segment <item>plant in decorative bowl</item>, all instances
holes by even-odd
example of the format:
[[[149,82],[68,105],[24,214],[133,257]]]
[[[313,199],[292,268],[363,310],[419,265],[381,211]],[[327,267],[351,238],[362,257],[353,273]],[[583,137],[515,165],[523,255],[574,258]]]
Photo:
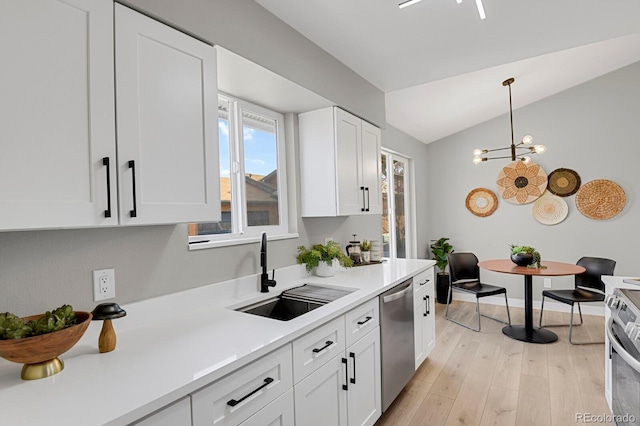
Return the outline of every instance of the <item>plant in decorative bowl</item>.
[[[335,275],[334,262],[336,259],[342,267],[351,267],[353,264],[352,260],[342,252],[340,247],[336,241],[330,241],[326,244],[316,244],[309,248],[302,246],[298,246],[298,253],[296,260],[298,264],[305,264],[305,268],[309,273],[316,267],[316,275],[321,276],[331,276]]]
[[[0,356],[10,361],[24,364],[21,373],[21,378],[25,380],[39,379],[56,374],[64,369],[64,362],[57,357],[64,353],[74,346],[82,336],[91,322],[92,314],[88,312],[72,312],[72,318],[68,321],[55,313],[69,305],[65,305],[57,310],[43,314],[20,318],[8,313],[0,313]]]
[[[528,246],[517,246],[512,244],[510,245],[511,253],[511,259],[516,265],[521,266],[525,266],[529,268],[547,268],[541,264],[541,257],[539,252],[535,248]]]

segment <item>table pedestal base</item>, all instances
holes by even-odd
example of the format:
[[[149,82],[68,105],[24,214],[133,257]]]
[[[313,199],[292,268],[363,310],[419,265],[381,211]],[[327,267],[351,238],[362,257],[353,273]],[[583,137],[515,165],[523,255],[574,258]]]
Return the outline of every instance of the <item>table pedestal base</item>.
[[[524,325],[504,326],[502,332],[509,337],[518,340],[531,343],[551,343],[556,341],[558,337],[554,332],[540,328],[532,328],[529,332]]]

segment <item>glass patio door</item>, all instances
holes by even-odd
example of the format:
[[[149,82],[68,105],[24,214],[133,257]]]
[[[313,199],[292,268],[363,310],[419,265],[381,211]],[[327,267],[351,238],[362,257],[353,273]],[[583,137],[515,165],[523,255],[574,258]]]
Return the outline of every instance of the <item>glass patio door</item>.
[[[382,224],[383,246],[383,256],[391,258],[412,258],[411,247],[412,230],[410,229],[410,175],[409,170],[410,160],[398,154],[383,150],[381,160],[382,168],[381,181],[383,204]]]

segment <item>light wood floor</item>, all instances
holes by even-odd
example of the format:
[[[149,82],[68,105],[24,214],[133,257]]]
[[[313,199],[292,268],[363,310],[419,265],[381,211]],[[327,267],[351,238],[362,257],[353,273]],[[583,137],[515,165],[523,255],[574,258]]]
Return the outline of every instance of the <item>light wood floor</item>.
[[[576,413],[610,414],[604,395],[604,344],[597,344],[580,346],[570,345],[568,341],[568,327],[552,327],[559,337],[558,341],[551,344],[530,344],[514,340],[501,333],[502,324],[482,316],[482,332],[474,332],[444,319],[445,305],[436,304],[436,347],[392,405],[377,422],[375,426],[390,425],[564,425],[576,424]],[[604,341],[604,317],[584,315],[585,324],[574,328],[573,341]],[[450,314],[456,311],[456,318],[468,323],[475,320],[475,303],[454,301],[450,308]],[[506,319],[505,305],[480,305],[483,313]],[[569,314],[545,311],[545,322],[568,323]],[[511,307],[512,324],[524,324],[524,309]],[[538,321],[539,311],[534,309],[534,325]]]

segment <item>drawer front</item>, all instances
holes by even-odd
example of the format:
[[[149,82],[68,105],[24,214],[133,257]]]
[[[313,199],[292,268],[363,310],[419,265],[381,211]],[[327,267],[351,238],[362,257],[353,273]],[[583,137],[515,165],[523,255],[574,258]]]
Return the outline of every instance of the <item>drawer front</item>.
[[[247,420],[239,426],[294,426],[294,402],[293,389],[289,389],[286,393],[275,401],[271,403]]]
[[[434,268],[432,267],[418,274],[413,278],[414,288],[414,299],[418,299],[418,296],[423,296],[427,293],[427,288],[429,285],[433,286],[434,282]]]
[[[357,307],[345,314],[346,332],[346,347],[350,346],[372,330],[379,326],[379,299],[375,298]]]
[[[292,373],[292,360],[291,345],[286,345],[202,389],[192,394],[192,406],[193,426],[230,425],[237,425],[250,417],[282,395],[293,386]]]
[[[293,370],[294,382],[297,383],[316,370],[338,354],[342,354],[345,349],[345,327],[344,316],[341,316],[297,339],[293,343]]]

